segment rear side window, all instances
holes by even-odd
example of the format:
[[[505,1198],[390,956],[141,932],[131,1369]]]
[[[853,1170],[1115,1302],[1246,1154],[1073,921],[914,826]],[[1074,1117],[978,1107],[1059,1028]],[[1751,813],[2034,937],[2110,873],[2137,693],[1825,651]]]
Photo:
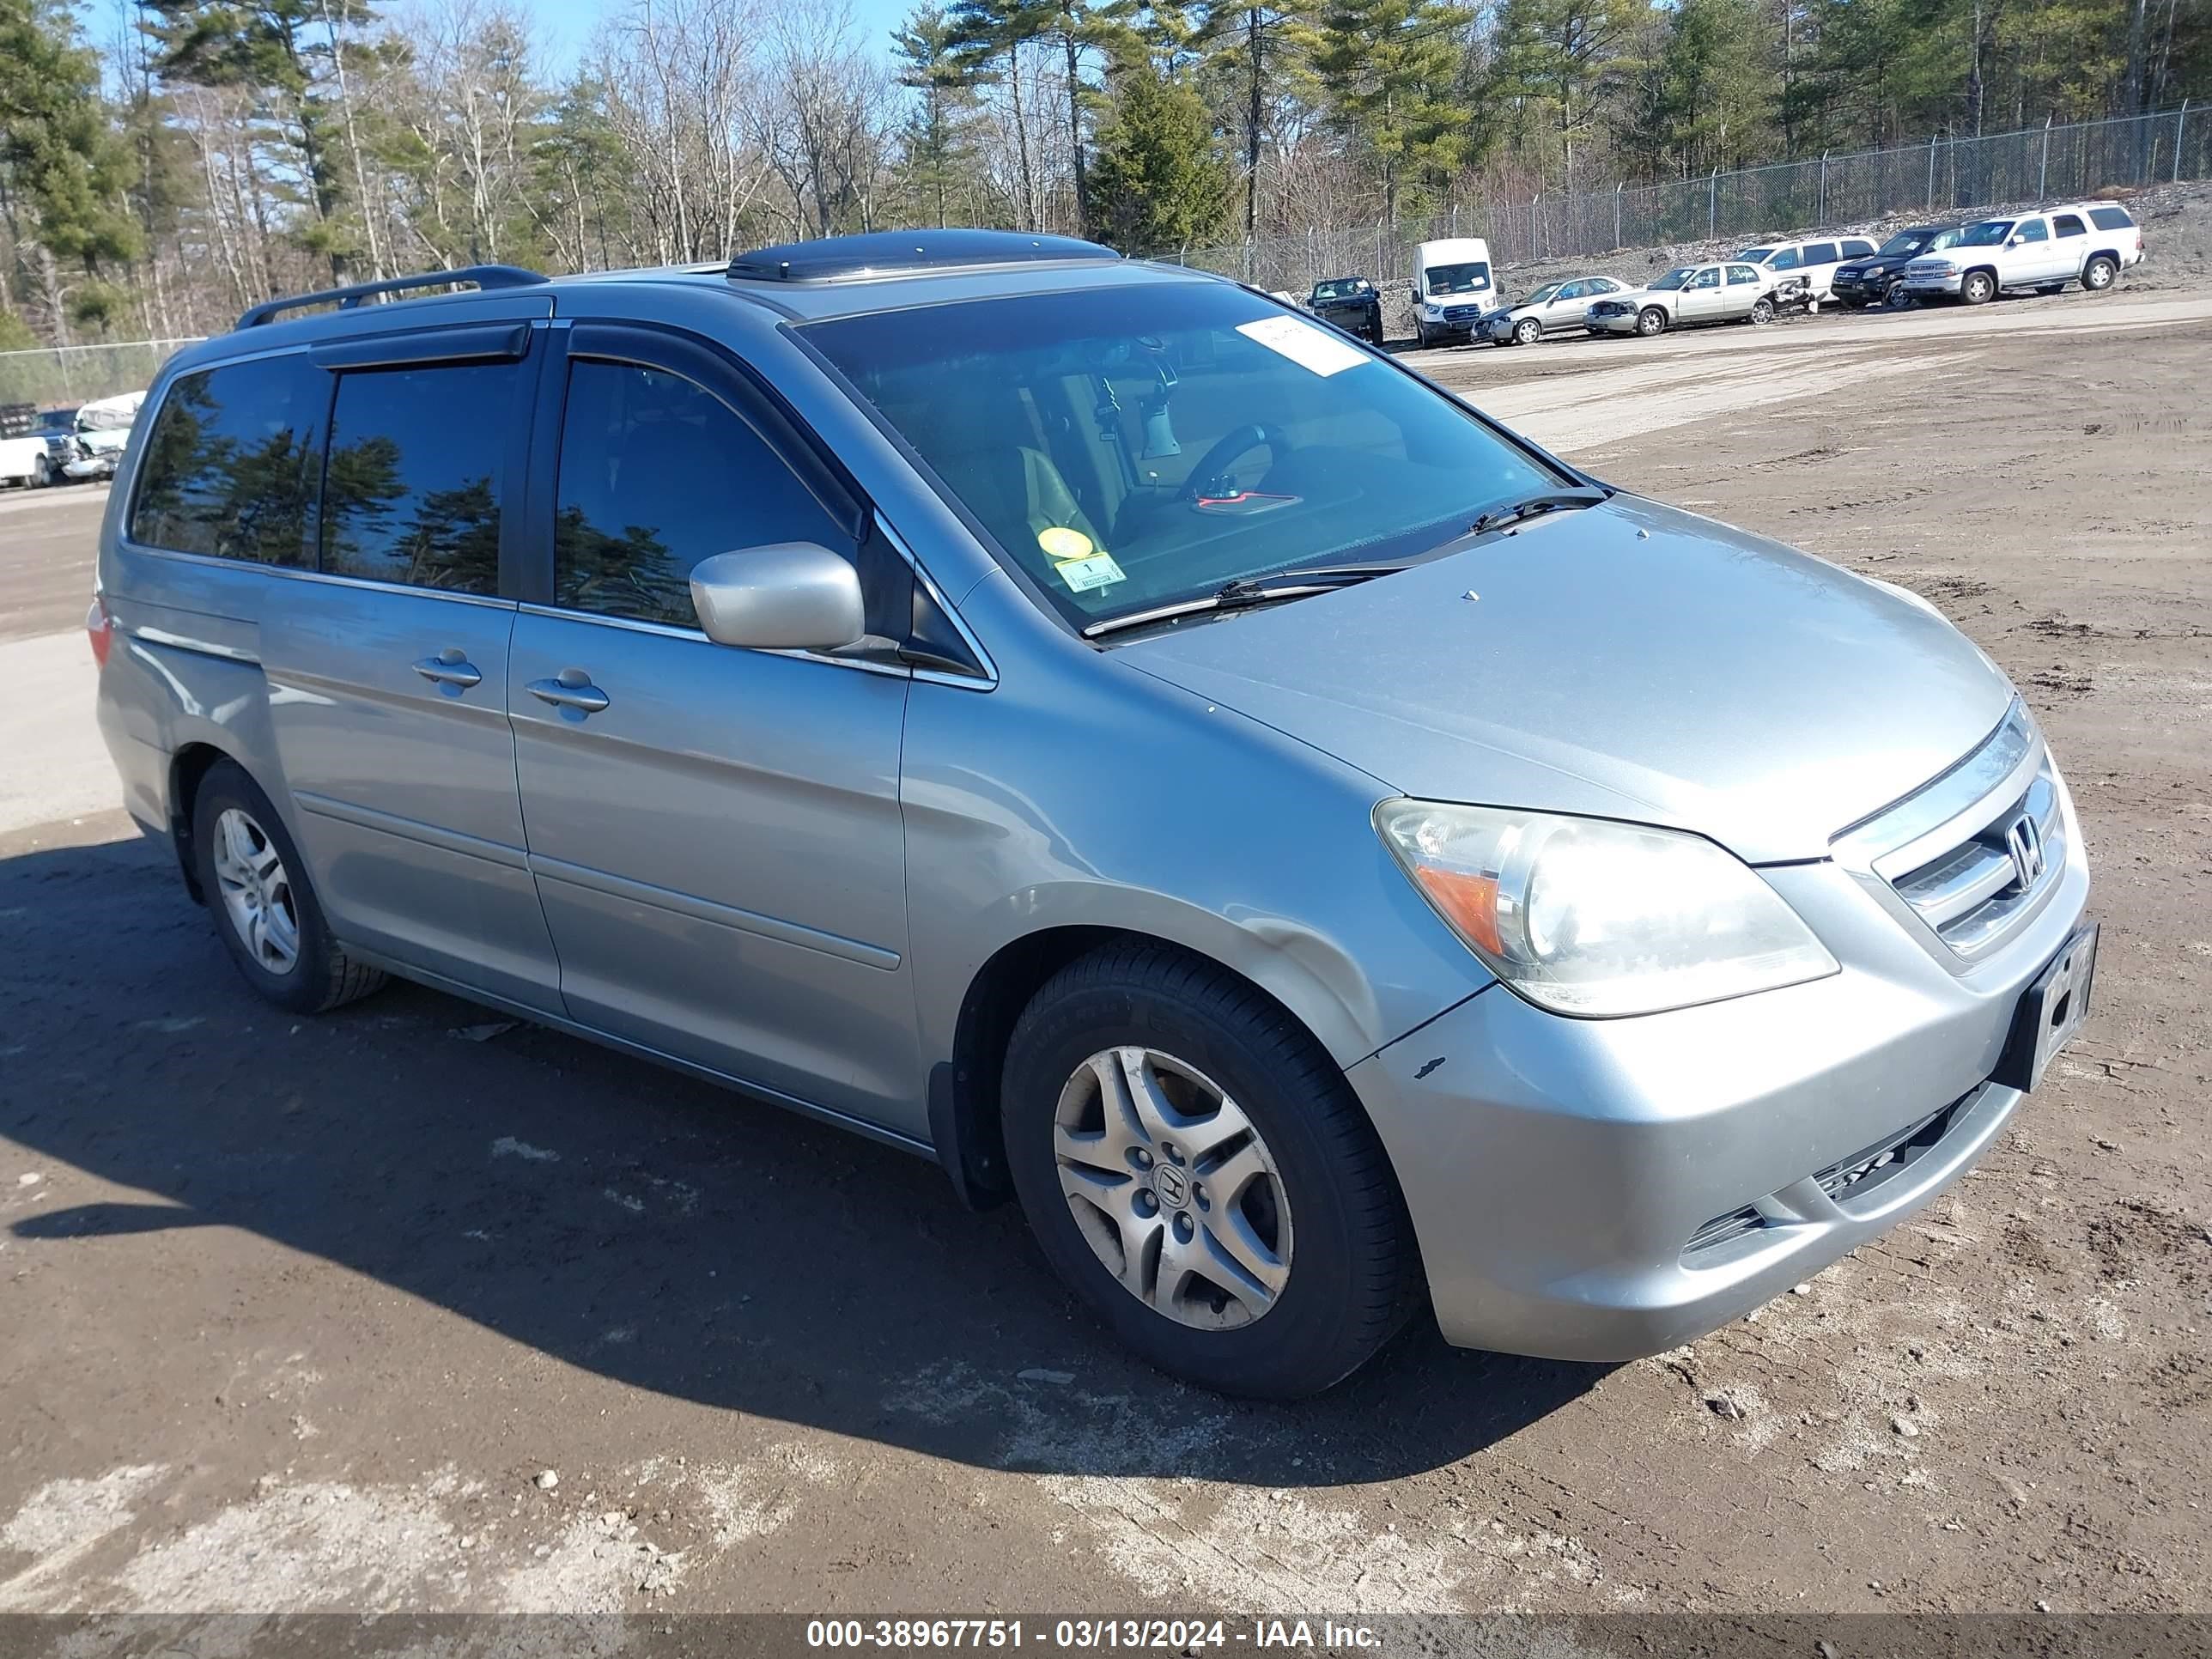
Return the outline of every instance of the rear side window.
[[[1728,281],[1730,285],[1741,285],[1756,284],[1762,280],[1756,267],[1741,264],[1732,264],[1728,269]]]
[[[1806,246],[1802,257],[1807,266],[1836,263],[1838,258],[1837,244],[1824,242]]]
[[[715,554],[778,542],[809,541],[846,551],[851,538],[751,426],[718,398],[682,375],[637,366],[580,359],[572,362],[561,445],[555,551],[555,600],[564,608],[691,628],[698,624],[687,584],[692,566]]]
[[[520,364],[501,362],[348,373],[339,378],[333,410],[323,507],[320,568],[325,572],[465,593],[494,595],[499,591],[500,463],[514,422]]]
[[[1875,251],[1874,245],[1865,240],[1847,240],[1841,244],[1842,254],[1844,258],[1855,258],[1870,257]]]
[[[2054,234],[2060,239],[2086,235],[2086,228],[2081,219],[2073,214],[2056,216],[2052,222]]]
[[[180,377],[171,387],[149,434],[131,520],[131,539],[157,548],[285,567],[306,566],[318,450],[316,432],[330,391],[328,376],[301,356],[289,356],[224,366]]]
[[[2111,230],[2132,228],[2135,222],[2124,209],[2116,206],[2101,206],[2091,208],[2089,216],[2092,223],[2100,229]]]

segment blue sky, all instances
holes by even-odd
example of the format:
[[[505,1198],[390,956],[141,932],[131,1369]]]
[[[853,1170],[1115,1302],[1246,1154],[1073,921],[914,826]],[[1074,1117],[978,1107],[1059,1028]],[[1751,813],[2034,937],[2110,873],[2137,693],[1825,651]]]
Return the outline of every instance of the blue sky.
[[[558,76],[573,67],[603,17],[623,9],[623,0],[514,0],[517,5],[538,22],[545,64]],[[870,44],[888,54],[888,35],[911,8],[912,0],[848,0],[859,33]]]

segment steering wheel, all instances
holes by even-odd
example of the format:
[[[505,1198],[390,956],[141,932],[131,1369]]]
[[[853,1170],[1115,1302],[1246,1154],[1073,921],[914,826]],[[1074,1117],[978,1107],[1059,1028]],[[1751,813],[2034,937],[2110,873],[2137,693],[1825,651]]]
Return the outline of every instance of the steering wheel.
[[[1210,447],[1191,471],[1181,495],[1188,502],[1234,493],[1225,478],[1230,465],[1254,448],[1266,447],[1278,462],[1290,451],[1286,435],[1280,428],[1271,424],[1247,423],[1232,428]]]

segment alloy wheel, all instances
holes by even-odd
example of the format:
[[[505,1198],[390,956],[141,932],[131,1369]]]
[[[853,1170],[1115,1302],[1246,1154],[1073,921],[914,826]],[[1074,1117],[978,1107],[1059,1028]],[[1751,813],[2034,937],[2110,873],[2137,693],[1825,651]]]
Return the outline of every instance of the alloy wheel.
[[[300,919],[289,872],[275,844],[252,816],[238,807],[225,808],[216,820],[213,864],[223,908],[232,927],[258,966],[275,975],[289,975],[299,962]]]
[[[1188,1063],[1151,1048],[1121,1047],[1096,1053],[1078,1067],[1061,1091],[1052,1133],[1060,1182],[1079,1229],[1103,1266],[1132,1295],[1166,1317],[1196,1329],[1222,1330],[1247,1325],[1268,1313],[1283,1293],[1291,1266],[1292,1218],[1275,1160],[1249,1117],[1219,1085]]]

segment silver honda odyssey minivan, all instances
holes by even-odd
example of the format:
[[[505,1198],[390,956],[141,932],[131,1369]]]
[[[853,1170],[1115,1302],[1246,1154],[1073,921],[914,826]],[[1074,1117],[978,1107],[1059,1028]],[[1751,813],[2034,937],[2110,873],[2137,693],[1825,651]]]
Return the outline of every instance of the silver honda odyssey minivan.
[[[1594,1361],[1661,1351],[1737,1316],[1927,1203],[1984,1152],[2086,1013],[2097,940],[2075,809],[2033,716],[1990,659],[1912,594],[1602,483],[1371,349],[1234,283],[1054,238],[923,231],[765,249],[721,267],[559,279],[490,266],[264,304],[161,372],[106,510],[92,628],[101,724],[138,821],[167,839],[241,976],[282,1008],[327,1011],[399,975],[737,1088],[939,1160],[968,1203],[1018,1199],[1047,1258],[1121,1339],[1165,1370],[1222,1391],[1294,1397],[1337,1382],[1425,1308],[1454,1344]]]

